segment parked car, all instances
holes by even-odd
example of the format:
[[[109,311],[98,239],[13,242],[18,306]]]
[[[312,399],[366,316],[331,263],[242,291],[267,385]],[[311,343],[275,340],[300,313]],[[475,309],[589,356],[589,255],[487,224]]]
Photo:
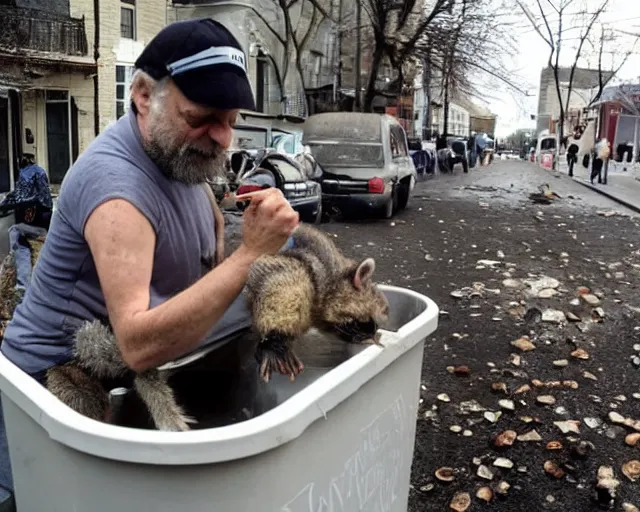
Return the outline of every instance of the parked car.
[[[471,152],[468,147],[467,140],[463,138],[454,138],[449,140],[448,139],[448,144],[451,149],[453,153],[453,165],[460,163],[462,164],[463,172],[468,174],[469,170],[469,164],[470,156]]]
[[[395,212],[406,207],[417,180],[416,168],[409,154],[405,131],[396,119],[389,115],[367,113],[338,112],[311,115],[305,122],[303,144],[308,145],[314,158],[322,169],[322,194],[324,208],[336,209],[342,211],[354,210],[363,207],[372,210],[386,218],[392,217]]]
[[[557,139],[555,134],[549,134],[547,129],[540,134],[540,135],[537,141],[535,152],[535,163],[541,166],[546,155],[551,153],[552,167],[555,168],[555,163],[557,159]]]
[[[268,152],[258,161],[244,167],[235,178],[236,186],[235,192],[237,195],[272,187],[280,189],[291,206],[300,214],[300,218],[303,222],[314,223],[320,223],[322,219],[322,192],[320,183],[321,173],[318,168],[316,175],[308,177],[300,164],[288,156],[275,152]],[[242,209],[244,205],[238,204],[238,208]]]
[[[276,148],[278,136],[290,134],[282,130],[273,128],[268,124],[251,124],[240,122],[234,128],[234,135],[231,147],[227,150],[226,177],[219,177],[210,183],[220,204],[234,208],[237,206],[232,195],[272,187],[279,188],[293,208],[299,212],[302,222],[320,222],[322,215],[322,194],[319,182],[322,171],[316,169],[309,175],[306,168],[285,151],[279,153]]]
[[[433,174],[436,162],[435,150],[431,149],[425,148],[421,139],[417,138],[408,138],[408,143],[409,153],[414,163],[418,176],[422,176],[426,174]]]
[[[455,164],[461,164],[464,172],[469,173],[469,166],[470,152],[467,147],[467,141],[459,137],[448,137],[446,141],[448,147],[438,150],[437,154],[439,171],[444,173],[453,172]]]

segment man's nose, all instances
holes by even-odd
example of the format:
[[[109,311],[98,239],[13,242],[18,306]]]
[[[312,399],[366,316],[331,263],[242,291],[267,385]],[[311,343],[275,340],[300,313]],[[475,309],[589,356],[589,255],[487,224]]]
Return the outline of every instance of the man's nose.
[[[224,123],[215,123],[210,126],[208,130],[208,136],[214,141],[219,144],[222,148],[226,149],[230,147],[233,137],[233,130],[230,124]]]

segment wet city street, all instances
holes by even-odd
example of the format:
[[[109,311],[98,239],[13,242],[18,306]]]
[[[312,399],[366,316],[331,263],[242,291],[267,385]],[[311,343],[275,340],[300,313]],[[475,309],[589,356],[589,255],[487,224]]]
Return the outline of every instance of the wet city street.
[[[601,509],[633,511],[640,501],[640,467],[640,300],[637,283],[640,272],[640,217],[566,177],[539,169],[526,162],[496,162],[487,167],[473,169],[466,175],[458,168],[453,175],[440,175],[419,183],[408,209],[389,221],[331,222],[323,226],[350,257],[375,256],[377,281],[413,289],[432,298],[441,310],[438,330],[426,341],[409,511],[467,510],[463,504],[470,497],[472,510],[582,512]],[[548,204],[537,204],[528,196],[546,183],[555,194]]]

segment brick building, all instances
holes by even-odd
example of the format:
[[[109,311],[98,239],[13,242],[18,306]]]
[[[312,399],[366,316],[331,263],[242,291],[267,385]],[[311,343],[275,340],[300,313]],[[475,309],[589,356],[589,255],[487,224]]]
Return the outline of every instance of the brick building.
[[[96,135],[125,112],[128,106],[128,92],[133,63],[145,45],[166,23],[166,0],[0,0],[0,17],[4,29],[0,37],[0,158],[0,192],[6,192],[12,187],[17,173],[17,159],[22,152],[35,153],[37,162],[48,171],[52,184],[59,184],[70,166]]]
[[[605,138],[611,143],[611,147],[615,151],[619,145],[631,145],[637,161],[640,145],[640,84],[621,84],[616,86],[612,86],[605,88],[595,108],[596,128],[596,139]]]
[[[98,108],[100,131],[117,119],[128,109],[129,101],[128,94],[134,63],[146,45],[166,24],[166,0],[100,0],[99,28],[100,32],[98,67],[99,92],[98,97]],[[89,9],[95,0],[70,0]],[[88,33],[92,38],[95,24],[89,26]]]
[[[470,131],[480,134],[481,133],[485,133],[494,138],[497,120],[497,116],[488,109],[473,102],[469,101],[468,112],[469,110],[470,127]]]

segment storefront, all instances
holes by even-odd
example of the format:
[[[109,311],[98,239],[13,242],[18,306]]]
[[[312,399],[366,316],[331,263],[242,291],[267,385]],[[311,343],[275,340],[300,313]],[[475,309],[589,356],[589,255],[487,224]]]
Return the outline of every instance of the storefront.
[[[628,146],[632,148],[635,155],[639,155],[640,139],[640,84],[626,84],[605,89],[598,104],[599,110],[599,121],[597,133],[598,139],[605,138],[611,142],[612,155],[616,155],[619,149],[622,150]]]

